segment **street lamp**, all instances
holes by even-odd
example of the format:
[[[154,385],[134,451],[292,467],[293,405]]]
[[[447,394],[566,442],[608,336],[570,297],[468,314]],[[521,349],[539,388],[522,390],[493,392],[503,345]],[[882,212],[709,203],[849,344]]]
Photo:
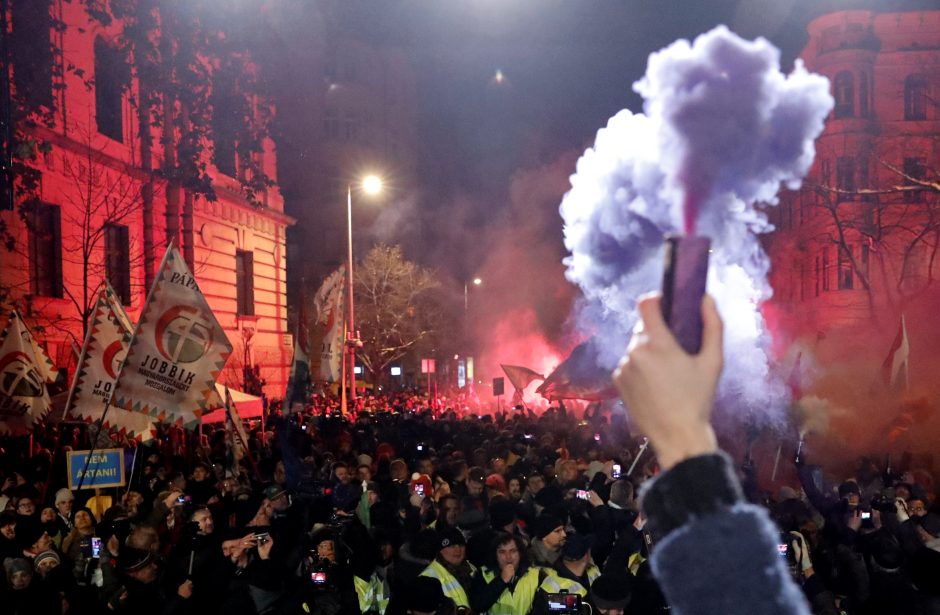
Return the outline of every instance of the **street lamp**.
[[[468,309],[468,288],[469,282],[465,282],[464,289],[464,298],[465,316]],[[472,281],[472,285],[478,286],[482,284],[483,280],[479,277],[475,277]]]
[[[346,349],[345,353],[348,357],[348,362],[344,360],[343,365],[349,376],[349,394],[351,401],[356,399],[355,355],[357,349],[361,344],[355,328],[353,276],[352,212],[352,183],[347,185],[347,273],[348,311]],[[361,188],[364,193],[372,195],[378,194],[382,189],[382,181],[378,176],[368,175],[361,180]],[[341,400],[341,409],[344,415],[347,411],[346,388],[346,374],[343,374],[343,382]]]

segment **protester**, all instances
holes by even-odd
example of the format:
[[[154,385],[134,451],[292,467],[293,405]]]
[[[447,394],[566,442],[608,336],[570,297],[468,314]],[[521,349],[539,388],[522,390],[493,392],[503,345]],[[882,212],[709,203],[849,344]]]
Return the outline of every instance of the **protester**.
[[[231,427],[203,425],[203,437],[160,424],[153,440],[140,444],[129,484],[118,490],[68,490],[62,441],[88,449],[88,431],[39,422],[33,448],[22,438],[0,437],[0,482],[7,509],[0,513],[0,554],[12,563],[1,590],[14,612],[127,613],[278,614],[544,613],[551,593],[578,595],[584,614],[723,613],[806,612],[857,615],[934,613],[938,607],[937,513],[932,476],[919,461],[875,477],[870,457],[845,471],[804,464],[799,471],[805,484],[773,485],[780,498],[763,497],[758,484],[748,491],[772,512],[775,528],[760,507],[742,502],[740,486],[709,425],[711,397],[721,362],[714,315],[706,306],[706,340],[699,356],[680,354],[648,302],[641,305],[644,327],[618,377],[634,424],[616,407],[554,404],[545,412],[510,411],[485,413],[466,397],[434,400],[406,390],[359,397],[348,415],[339,415],[336,395],[318,393],[301,412],[286,418],[270,403],[264,424],[247,424],[248,454],[234,450]],[[644,434],[652,444],[629,474]],[[89,502],[111,502],[97,519],[86,506]]]

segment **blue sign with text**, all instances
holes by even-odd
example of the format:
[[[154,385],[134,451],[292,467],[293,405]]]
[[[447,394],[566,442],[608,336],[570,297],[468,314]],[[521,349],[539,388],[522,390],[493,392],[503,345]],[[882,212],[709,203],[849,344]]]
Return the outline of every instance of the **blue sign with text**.
[[[69,489],[77,489],[79,484],[83,488],[100,488],[120,486],[125,485],[124,449],[102,449],[93,451],[89,460],[89,451],[69,451],[67,460],[69,485]]]

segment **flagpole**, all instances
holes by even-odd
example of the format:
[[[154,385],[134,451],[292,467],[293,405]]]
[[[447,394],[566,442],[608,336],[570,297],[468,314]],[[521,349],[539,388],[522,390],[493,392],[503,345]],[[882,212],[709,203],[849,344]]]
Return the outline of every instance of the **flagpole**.
[[[125,360],[122,364],[107,402],[104,410],[98,422],[98,427],[87,456],[85,465],[78,485],[76,491],[81,490],[93,454],[97,447],[98,437],[103,426],[104,420],[110,408],[126,363]],[[160,281],[160,273],[165,267],[173,247],[173,241],[171,240],[165,252],[162,260],[158,269],[158,275],[155,277],[154,282],[148,292],[144,305],[144,309],[148,306],[153,295]],[[130,354],[131,349],[139,331],[141,322],[143,318],[143,312],[135,326],[134,333],[128,345],[127,353]]]
[[[91,340],[93,327],[91,323],[88,323],[85,337],[82,348],[79,354],[74,375],[71,384],[68,395],[66,400],[65,411],[63,415],[63,420],[67,419],[71,407],[71,403],[76,389],[79,375],[84,357],[86,356],[88,346]],[[99,291],[99,296],[95,307],[96,311],[101,300]]]

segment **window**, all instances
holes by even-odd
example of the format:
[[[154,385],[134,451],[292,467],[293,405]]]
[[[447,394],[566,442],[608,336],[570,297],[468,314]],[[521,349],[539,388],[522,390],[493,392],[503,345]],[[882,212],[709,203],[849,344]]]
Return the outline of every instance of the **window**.
[[[822,291],[829,291],[830,289],[829,275],[830,265],[829,248],[823,248],[822,253]]]
[[[236,255],[236,313],[240,316],[254,316],[253,258],[253,252],[237,250]]]
[[[917,185],[912,181],[906,178],[908,177],[917,180],[922,180],[926,179],[926,160],[923,158],[910,157],[903,160],[903,172],[906,177],[904,180],[905,185],[910,186]],[[920,199],[922,195],[921,190],[910,190],[904,192],[904,200],[908,202],[914,202]]]
[[[847,71],[842,71],[837,74],[834,81],[835,99],[834,118],[846,118],[854,116],[854,78],[851,72]]]
[[[851,247],[848,250],[844,249],[839,249],[838,256],[838,290],[850,290],[854,288]]]
[[[106,278],[123,305],[130,305],[131,301],[130,274],[130,260],[128,226],[114,224],[106,224],[105,229],[105,258]]]
[[[58,206],[40,203],[31,208],[28,214],[30,282],[31,293],[40,296],[61,298],[63,296],[60,211]]]
[[[861,245],[861,261],[860,263],[861,273],[866,279],[869,274],[870,252],[870,248],[867,242]]]
[[[870,113],[870,94],[869,77],[867,72],[864,70],[859,73],[859,116],[865,118],[869,117]]]
[[[837,159],[836,180],[838,189],[843,191],[852,192],[856,191],[855,176],[855,159],[851,157],[840,157]]]
[[[831,184],[831,163],[829,159],[824,158],[820,160],[820,175],[821,183],[827,186]]]
[[[904,120],[926,120],[927,93],[927,81],[925,76],[919,75],[910,75],[905,79],[904,86]]]
[[[14,0],[11,7],[12,29],[10,36],[10,51],[13,67],[13,84],[17,98],[32,109],[42,106],[51,108],[53,103],[53,53],[51,43],[51,33],[52,23],[49,0]]]
[[[234,103],[238,96],[234,82],[229,73],[222,68],[213,74],[212,92],[210,98],[212,109],[212,119],[213,163],[219,172],[230,177],[237,177],[237,167],[236,138],[239,128],[239,123],[245,121],[245,118],[240,118]]]
[[[94,62],[95,78],[95,104],[97,129],[99,133],[119,142],[123,142],[123,129],[122,102],[123,90],[129,79],[127,66],[121,51],[105,42],[101,37],[96,37],[94,46],[95,56]]]

